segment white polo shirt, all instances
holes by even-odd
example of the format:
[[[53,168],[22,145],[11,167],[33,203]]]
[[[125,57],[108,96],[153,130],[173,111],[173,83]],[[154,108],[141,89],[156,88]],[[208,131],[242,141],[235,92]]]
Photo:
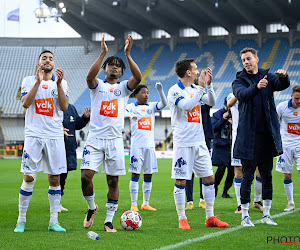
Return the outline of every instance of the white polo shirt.
[[[50,139],[54,139],[63,138],[63,112],[60,108],[58,102],[58,96],[56,80],[54,74],[51,79],[47,81],[42,80],[39,87],[34,101],[27,110],[25,117],[25,137],[34,137]],[[32,88],[36,81],[36,76],[28,76],[23,79],[21,90],[21,97],[25,96]],[[64,92],[68,99],[69,92],[67,83],[63,78],[62,85]]]
[[[299,147],[300,131],[300,108],[294,109],[292,106],[291,100],[286,101],[282,102],[276,108],[279,118],[280,126],[280,131],[282,139],[283,147]]]
[[[157,107],[158,102],[151,102],[144,105],[138,105],[137,101],[136,103],[127,104],[126,111],[129,115],[133,115],[137,117],[137,121],[130,119],[131,125],[131,146],[139,148],[147,148],[154,147],[154,137],[155,115],[155,111],[159,110]]]
[[[94,89],[90,89],[91,97],[91,109],[90,128],[88,137],[88,141],[90,138],[107,139],[111,139],[118,138],[122,137],[122,131],[124,127],[124,116],[125,108],[127,104],[129,96],[132,92],[127,86],[128,79],[119,83],[111,84],[102,80],[98,79],[98,85]]]

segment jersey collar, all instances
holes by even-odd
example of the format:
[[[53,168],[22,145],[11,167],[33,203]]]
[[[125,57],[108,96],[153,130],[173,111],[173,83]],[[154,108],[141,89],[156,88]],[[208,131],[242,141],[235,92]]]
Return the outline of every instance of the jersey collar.
[[[53,73],[51,80],[54,81],[56,80],[54,79],[56,79],[54,74]],[[36,75],[35,78],[36,80]]]
[[[105,78],[104,83],[108,82]],[[118,81],[117,84],[120,84],[120,81]]]
[[[139,105],[138,102],[135,102],[135,106],[138,106]],[[149,104],[147,102],[145,105],[149,106]]]
[[[186,88],[185,87],[179,79],[178,84],[178,85],[182,90]],[[192,84],[191,87],[194,88],[195,88],[194,84]]]

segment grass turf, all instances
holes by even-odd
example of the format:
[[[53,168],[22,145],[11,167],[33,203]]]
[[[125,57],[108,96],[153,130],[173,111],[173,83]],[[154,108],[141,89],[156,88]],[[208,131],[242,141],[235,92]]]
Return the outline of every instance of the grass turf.
[[[69,211],[59,215],[59,221],[62,226],[67,229],[66,233],[48,232],[49,211],[47,175],[39,172],[28,211],[25,233],[18,234],[13,232],[18,216],[18,194],[23,175],[20,171],[20,160],[2,160],[0,162],[1,177],[0,182],[0,219],[1,223],[0,232],[0,249],[54,249],[58,248],[65,249],[153,249],[162,247],[226,230],[217,228],[206,228],[204,224],[205,210],[196,207],[199,201],[199,180],[195,178],[194,189],[194,198],[195,210],[185,212],[192,230],[178,230],[178,220],[173,197],[174,180],[170,179],[171,167],[171,159],[158,159],[159,172],[153,175],[153,187],[150,201],[150,205],[158,209],[156,212],[148,211],[140,211],[143,221],[142,227],[137,231],[126,231],[121,228],[119,218],[123,212],[130,209],[130,201],[129,186],[130,174],[120,177],[119,185],[120,191],[119,206],[113,221],[114,225],[118,231],[115,235],[103,232],[103,226],[106,210],[105,206],[107,189],[105,175],[97,174],[94,178],[94,191],[96,195],[95,200],[99,207],[99,211],[95,218],[92,228],[88,230],[82,227],[87,205],[82,196],[80,178],[80,170],[69,172],[66,184],[65,194],[62,199],[62,203]],[[258,224],[253,228],[245,228],[182,246],[179,249],[206,249],[210,248],[221,249],[238,249],[242,248],[251,249],[258,249],[274,247],[287,248],[299,248],[299,243],[289,244],[271,245],[277,240],[267,242],[267,237],[279,237],[300,236],[299,211],[274,219],[279,226],[273,226]],[[220,214],[220,219],[228,222],[232,229],[240,224],[241,215],[234,213],[237,205],[233,186],[228,193],[235,198],[231,199],[220,198],[223,186],[223,181],[219,187],[219,194],[215,202],[215,214]],[[286,205],[287,201],[283,185],[283,175],[274,171],[273,176],[274,195],[271,212],[274,215],[282,212]],[[300,180],[298,172],[294,167],[293,179],[294,187],[294,198],[297,208],[300,203]],[[260,219],[263,214],[251,206],[249,212],[253,221]],[[89,230],[97,232],[100,237],[100,241],[92,241],[86,235]],[[139,208],[142,202],[142,175],[139,182]],[[129,165],[128,159],[125,166]]]

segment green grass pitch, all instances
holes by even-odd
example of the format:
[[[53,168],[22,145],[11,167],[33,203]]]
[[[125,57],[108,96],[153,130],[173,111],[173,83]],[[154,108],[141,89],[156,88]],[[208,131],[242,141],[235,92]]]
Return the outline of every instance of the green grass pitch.
[[[95,218],[92,228],[88,230],[83,227],[83,222],[87,208],[87,205],[82,196],[80,178],[80,170],[70,172],[66,184],[65,194],[62,199],[62,203],[69,211],[59,215],[59,221],[62,226],[67,229],[66,233],[47,232],[49,220],[48,183],[46,174],[39,173],[34,189],[33,194],[27,214],[27,221],[25,233],[19,234],[13,232],[18,216],[18,194],[23,175],[20,171],[20,160],[1,160],[0,161],[1,176],[0,181],[0,249],[132,249],[157,249],[181,242],[185,242],[179,249],[260,249],[274,247],[299,249],[300,243],[274,245],[272,241],[267,244],[267,237],[279,237],[300,236],[300,211],[285,215],[275,219],[279,226],[273,226],[258,224],[253,228],[242,228],[235,231],[213,236],[210,234],[221,232],[229,229],[215,228],[206,228],[204,224],[205,210],[196,207],[199,201],[199,180],[195,178],[194,191],[195,210],[185,212],[192,230],[178,230],[178,220],[173,197],[174,180],[170,179],[171,171],[171,159],[158,159],[159,172],[153,175],[153,186],[150,203],[154,207],[159,209],[155,212],[149,211],[140,211],[143,221],[143,226],[137,231],[126,231],[121,228],[119,221],[121,214],[125,211],[130,209],[130,201],[129,186],[130,174],[120,177],[119,186],[120,190],[119,205],[113,222],[118,232],[114,234],[110,234],[103,231],[103,226],[106,210],[105,206],[107,189],[105,174],[97,174],[94,178],[94,191],[96,195],[95,200],[99,207],[99,211]],[[220,198],[223,186],[223,181],[219,187],[219,194],[215,201],[215,215],[220,214],[220,219],[229,223],[229,228],[234,228],[240,225],[241,215],[234,213],[237,205],[233,186],[228,193],[235,198],[231,199]],[[283,185],[283,175],[273,170],[273,178],[274,194],[271,213],[273,215],[282,213],[287,201]],[[294,168],[293,178],[294,188],[294,197],[296,208],[300,206],[300,180],[298,171]],[[253,221],[260,219],[263,214],[251,206],[249,211]],[[97,241],[92,241],[86,236],[89,230],[97,232],[101,238]],[[187,244],[187,240],[201,237],[207,235],[212,236],[206,239],[189,244]],[[140,189],[138,206],[142,204],[142,175],[139,182]],[[128,158],[125,164],[128,168]]]

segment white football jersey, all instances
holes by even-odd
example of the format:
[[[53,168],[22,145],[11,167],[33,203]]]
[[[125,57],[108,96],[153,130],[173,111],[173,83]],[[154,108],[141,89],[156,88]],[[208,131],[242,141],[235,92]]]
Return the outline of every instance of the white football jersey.
[[[282,102],[277,106],[276,110],[279,117],[280,127],[280,131],[282,139],[283,147],[294,147],[299,146],[300,132],[300,108],[294,109],[292,106],[291,100],[286,101]]]
[[[144,105],[139,105],[136,101],[136,103],[127,104],[126,111],[128,115],[137,117],[136,121],[130,118],[131,126],[131,147],[144,148],[154,147],[154,137],[155,115],[155,111],[159,110],[157,107],[158,102],[151,102]]]
[[[54,74],[51,80],[46,81],[42,80],[36,94],[34,102],[28,107],[25,117],[25,137],[35,137],[51,139],[63,138],[63,112],[60,108],[58,102],[58,96],[56,80]],[[21,97],[25,96],[31,90],[34,85],[36,81],[36,76],[28,76],[23,79],[21,90]],[[62,83],[63,89],[68,99],[69,92],[67,83],[63,78]]]
[[[124,118],[125,108],[127,104],[129,96],[132,92],[127,86],[128,79],[119,83],[111,84],[105,81],[98,79],[98,85],[94,89],[90,89],[91,95],[91,114],[88,139],[90,138],[107,139],[111,139],[118,138],[122,137],[122,131],[124,127]]]
[[[200,87],[193,85],[190,87],[185,87],[180,81],[169,89],[168,96],[168,102],[170,107],[171,115],[171,124],[173,131],[173,136],[174,148],[195,146],[199,145],[199,142],[205,142],[202,122],[201,111],[200,105],[202,100],[205,104],[208,101],[203,97],[208,96],[200,91]],[[186,111],[178,106],[178,104],[182,99],[189,100],[195,95],[200,93],[199,100],[197,104],[190,111]],[[208,91],[213,91],[212,86]]]
[[[233,120],[232,129],[236,131],[237,131],[237,130],[239,119],[238,102],[238,100],[230,109],[232,116],[232,122]],[[230,98],[234,97],[233,93],[230,93],[227,97],[227,102]]]

